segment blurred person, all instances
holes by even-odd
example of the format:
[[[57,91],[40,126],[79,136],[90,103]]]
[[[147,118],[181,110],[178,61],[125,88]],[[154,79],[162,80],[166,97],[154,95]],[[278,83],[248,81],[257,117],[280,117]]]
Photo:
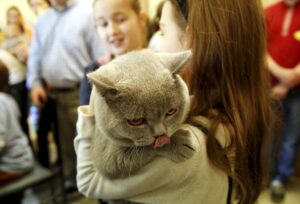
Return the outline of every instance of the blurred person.
[[[29,136],[29,130],[27,121],[28,113],[28,92],[25,84],[26,76],[26,64],[28,56],[28,43],[31,36],[31,26],[27,23],[25,21],[19,9],[14,6],[12,6],[7,9],[6,18],[7,16],[7,24],[5,29],[6,37],[5,41],[1,47],[7,51],[14,56],[10,56],[2,50],[1,52],[1,58],[6,65],[10,71],[10,83],[12,87],[12,94],[16,100],[19,106],[21,113],[21,123],[23,131]],[[15,57],[17,59],[11,59]],[[20,62],[16,62],[16,60]]]
[[[48,143],[47,139],[48,133],[53,126],[55,141],[58,146],[59,159],[62,163],[63,172],[65,177],[65,187],[70,191],[75,190],[76,186],[75,178],[76,170],[76,159],[74,150],[72,145],[75,134],[75,125],[77,117],[77,107],[79,104],[79,85],[84,73],[84,67],[101,56],[101,47],[95,31],[92,16],[92,8],[88,5],[76,1],[68,0],[51,0],[52,7],[43,13],[38,17],[34,31],[35,33],[30,48],[30,53],[28,62],[27,85],[30,90],[33,104],[40,108],[40,116],[37,133],[38,137],[38,160],[43,166],[50,167],[49,158]]]
[[[18,24],[9,24],[5,29],[5,39],[4,43],[1,46],[1,48],[5,49],[16,57],[18,57],[18,48],[21,46],[26,46],[26,37],[24,32],[23,31],[22,27]],[[23,60],[18,59],[21,61]]]
[[[300,139],[300,43],[297,39],[296,35],[300,28],[300,4],[299,0],[283,0],[267,8],[265,11],[268,35],[268,68],[273,77],[273,84],[272,93],[275,98],[279,99],[282,104],[283,116],[283,129],[282,142],[279,151],[278,159],[275,166],[275,175],[272,179],[270,186],[271,190],[271,198],[275,201],[280,201],[284,198],[286,186],[295,169],[296,156],[299,149]]]
[[[6,24],[8,25],[13,24],[17,24],[21,27],[22,31],[25,31],[26,30],[25,23],[24,19],[19,9],[15,6],[12,6],[8,8],[6,14],[7,23]]]
[[[29,145],[26,137],[20,126],[19,119],[20,114],[16,102],[10,94],[9,77],[9,71],[5,64],[0,61],[0,127],[0,185],[6,184],[19,178],[23,176],[32,169],[33,165],[33,156],[32,151]],[[1,203],[20,203],[22,195],[20,194],[15,194],[11,196],[1,197],[0,200]]]
[[[30,42],[32,35],[32,27],[31,23],[30,23],[24,19],[19,9],[15,6],[12,6],[7,9],[6,17],[7,19],[7,25],[14,24],[16,24],[20,26],[22,33],[25,33],[26,38],[27,42]],[[24,61],[22,62],[27,62],[28,54],[28,48],[27,50],[28,45],[26,45],[20,44],[17,50],[16,49],[16,54],[19,60]]]
[[[5,39],[4,43],[0,46],[1,50],[0,51],[0,59],[5,63],[8,68],[10,72],[10,84],[12,87],[12,94],[19,106],[21,113],[21,123],[23,131],[29,136],[29,133],[27,121],[28,113],[28,101],[27,103],[28,98],[27,96],[28,92],[26,88],[25,82],[26,78],[26,63],[24,58],[27,52],[27,48],[28,44],[26,36],[23,27],[18,23],[14,23],[12,22],[6,26],[5,31]],[[25,51],[21,51],[24,47]]]

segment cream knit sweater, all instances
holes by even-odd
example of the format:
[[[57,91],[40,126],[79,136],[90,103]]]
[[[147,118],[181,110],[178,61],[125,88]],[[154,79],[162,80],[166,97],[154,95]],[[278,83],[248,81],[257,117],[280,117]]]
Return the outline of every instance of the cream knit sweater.
[[[93,141],[92,129],[94,128],[94,118],[92,114],[87,114],[87,107],[81,106],[78,110],[79,114],[77,123],[78,135],[74,141],[75,148],[77,155],[77,185],[80,192],[88,197],[107,199],[126,199],[140,203],[159,204],[226,204],[228,189],[228,176],[215,167],[209,162],[206,151],[205,136],[200,130],[194,127],[187,125],[186,129],[192,132],[194,147],[196,151],[195,155],[191,158],[181,163],[175,163],[163,157],[158,157],[148,164],[137,173],[127,178],[123,179],[110,180],[104,177],[96,171],[91,160],[90,148]],[[217,132],[219,138],[225,138],[225,131],[219,128]]]

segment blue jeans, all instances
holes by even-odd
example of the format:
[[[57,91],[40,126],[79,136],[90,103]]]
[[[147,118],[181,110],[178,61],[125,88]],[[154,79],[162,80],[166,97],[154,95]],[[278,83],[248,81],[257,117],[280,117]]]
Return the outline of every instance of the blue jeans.
[[[295,168],[296,157],[300,142],[300,88],[290,91],[287,97],[282,101],[284,118],[282,143],[280,148],[278,161],[277,162],[277,173],[275,178],[281,181],[286,184],[291,176],[293,175]]]

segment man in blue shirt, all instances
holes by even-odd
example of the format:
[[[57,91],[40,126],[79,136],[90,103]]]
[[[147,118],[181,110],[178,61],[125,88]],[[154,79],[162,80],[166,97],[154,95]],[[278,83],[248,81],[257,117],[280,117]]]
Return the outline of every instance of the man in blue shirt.
[[[48,140],[47,139],[48,133],[54,123],[54,135],[56,140],[65,178],[66,188],[75,187],[76,164],[75,153],[73,147],[73,138],[75,135],[77,115],[76,109],[79,104],[79,83],[83,75],[86,66],[101,56],[101,47],[94,27],[92,15],[92,7],[85,3],[81,3],[71,0],[51,0],[52,8],[44,12],[38,17],[35,28],[29,55],[27,77],[27,86],[31,91],[31,98],[33,103],[37,106],[41,108],[39,127],[37,132],[39,149],[38,158],[41,164],[45,166],[49,166]]]

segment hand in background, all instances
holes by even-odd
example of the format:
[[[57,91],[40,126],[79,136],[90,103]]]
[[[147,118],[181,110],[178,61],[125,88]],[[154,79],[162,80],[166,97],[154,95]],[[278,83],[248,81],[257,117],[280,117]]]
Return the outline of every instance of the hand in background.
[[[289,89],[294,87],[299,84],[300,84],[300,77],[295,70],[296,69],[282,69],[276,76],[276,73],[273,73],[279,80],[281,84],[283,84],[289,88]]]
[[[39,86],[35,87],[34,86],[31,90],[31,98],[35,106],[36,105],[38,107],[43,107],[45,102],[45,100],[46,102],[48,97],[46,91],[43,87]]]
[[[28,49],[26,44],[20,44],[16,47],[15,52],[15,54],[18,59],[23,62],[26,63],[28,58]]]
[[[272,95],[275,99],[279,99],[279,100],[283,99],[287,96],[289,89],[286,85],[285,87],[285,84],[279,83],[281,84],[278,84],[272,88]]]

